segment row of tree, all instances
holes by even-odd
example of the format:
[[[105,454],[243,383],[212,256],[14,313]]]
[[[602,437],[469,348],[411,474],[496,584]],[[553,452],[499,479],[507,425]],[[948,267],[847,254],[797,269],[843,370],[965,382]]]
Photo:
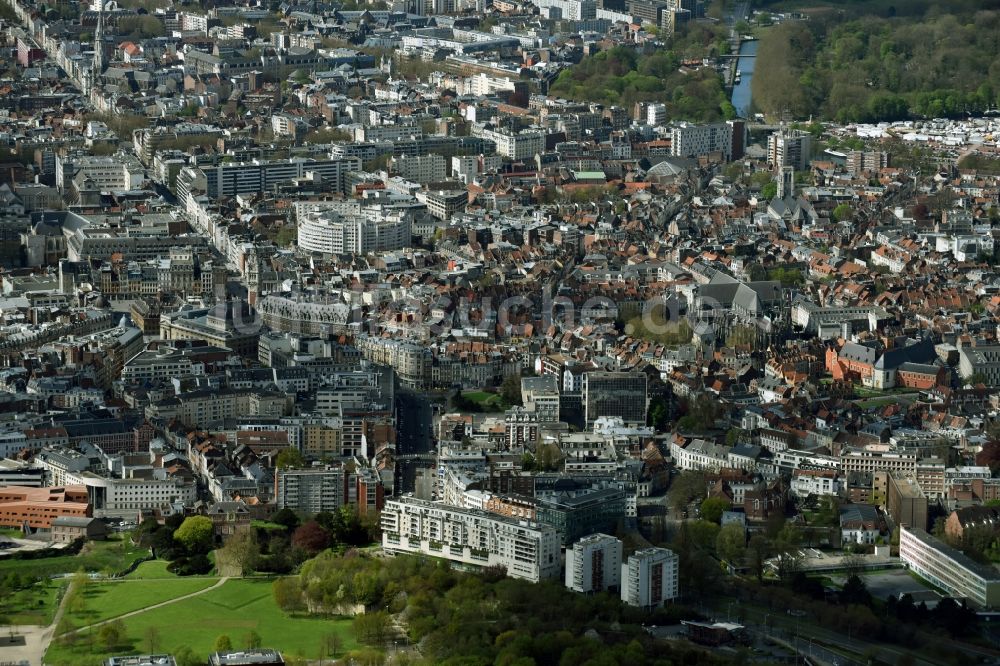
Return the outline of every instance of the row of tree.
[[[557,581],[535,583],[507,578],[502,571],[488,570],[475,574],[453,571],[447,562],[407,556],[392,558],[364,557],[353,551],[340,556],[328,551],[303,565],[300,577],[275,580],[274,593],[278,605],[291,612],[331,613],[345,603],[362,604],[371,611],[355,619],[355,630],[359,640],[380,648],[391,640],[420,641],[421,664],[546,664],[576,666],[580,664],[638,666],[658,664],[727,664],[725,657],[655,642],[640,625],[676,623],[678,617],[697,617],[697,613],[681,607],[664,608],[651,613],[626,606],[613,594],[575,595]],[[398,636],[394,615],[408,628],[408,636]]]

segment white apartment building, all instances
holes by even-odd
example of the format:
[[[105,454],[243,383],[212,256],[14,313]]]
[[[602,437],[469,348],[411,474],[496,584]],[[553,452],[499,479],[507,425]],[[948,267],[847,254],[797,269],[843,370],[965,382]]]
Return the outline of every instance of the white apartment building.
[[[324,511],[335,511],[345,503],[345,484],[344,469],[339,465],[332,465],[317,469],[275,469],[275,500],[278,510],[287,508],[312,514]]]
[[[679,593],[678,572],[678,555],[671,550],[660,548],[648,548],[634,552],[621,567],[621,600],[631,606],[647,608],[661,606],[664,602],[676,599]]]
[[[705,155],[714,152],[722,152],[727,160],[732,158],[733,136],[733,126],[726,122],[702,125],[683,123],[671,129],[671,150],[674,157],[695,157]]]
[[[912,571],[936,586],[956,597],[966,599],[977,608],[993,608],[1000,605],[1000,573],[992,566],[978,564],[959,551],[950,547],[921,529],[904,526],[900,530],[899,556],[901,561]]]
[[[577,21],[591,19],[596,19],[597,5],[596,0],[532,0],[534,4],[541,10],[542,15],[548,18]]]
[[[791,167],[798,172],[808,168],[812,150],[812,136],[806,132],[802,131],[781,129],[768,137],[768,160],[778,172],[785,167]]]
[[[706,440],[696,439],[683,446],[676,442],[671,442],[671,455],[677,468],[683,470],[717,470],[727,465],[731,447],[716,444]]]
[[[444,181],[447,177],[446,168],[446,158],[439,154],[429,154],[418,156],[401,156],[394,158],[391,163],[392,172],[406,180],[422,184]]]
[[[565,586],[576,592],[585,593],[619,589],[621,584],[622,542],[613,536],[598,533],[582,538],[566,551]]]
[[[409,246],[411,239],[411,215],[402,211],[373,215],[340,214],[332,210],[325,210],[307,214],[298,221],[298,246],[305,251],[327,254],[364,254],[370,252],[399,249]]]
[[[512,160],[520,160],[531,159],[537,154],[544,152],[545,142],[545,135],[542,131],[526,130],[516,133],[500,129],[487,129],[481,126],[473,125],[473,134],[492,141],[497,145],[496,150],[497,154]]]
[[[91,181],[96,189],[113,192],[124,192],[140,188],[146,178],[145,170],[140,162],[133,156],[120,154],[112,156],[86,156],[78,155],[64,156],[56,155],[55,161],[56,171],[56,185],[60,192],[67,190],[73,180],[81,183],[85,180]]]
[[[810,495],[825,496],[836,496],[840,494],[842,485],[840,481],[836,470],[826,469],[797,469],[793,472],[790,489],[793,494],[804,498]]]
[[[497,172],[502,166],[503,159],[497,155],[472,155],[468,156],[452,156],[451,161],[451,168],[453,177],[465,184],[473,183],[479,174]]]
[[[658,103],[650,103],[646,109],[647,123],[655,127],[663,125],[668,119],[666,104]]]
[[[382,546],[388,552],[420,554],[478,567],[504,567],[508,576],[537,582],[558,577],[561,570],[559,533],[552,526],[510,518],[473,509],[463,509],[409,497],[387,501],[381,516]]]

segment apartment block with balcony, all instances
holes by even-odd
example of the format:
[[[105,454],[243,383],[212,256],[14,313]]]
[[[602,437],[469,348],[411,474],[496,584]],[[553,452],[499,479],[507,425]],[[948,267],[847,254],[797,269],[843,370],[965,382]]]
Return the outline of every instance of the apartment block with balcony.
[[[391,553],[411,553],[441,558],[471,567],[503,567],[508,576],[534,582],[557,578],[561,571],[559,534],[551,526],[504,517],[478,510],[453,507],[440,503],[405,497],[401,499],[387,501],[381,516],[383,549]]]
[[[582,538],[566,551],[565,586],[576,592],[585,593],[619,589],[621,584],[622,541],[612,536],[598,533]]]
[[[650,608],[659,606],[678,597],[679,593],[678,568],[678,555],[671,550],[660,548],[647,548],[634,552],[621,566],[621,598],[624,603],[635,607]]]

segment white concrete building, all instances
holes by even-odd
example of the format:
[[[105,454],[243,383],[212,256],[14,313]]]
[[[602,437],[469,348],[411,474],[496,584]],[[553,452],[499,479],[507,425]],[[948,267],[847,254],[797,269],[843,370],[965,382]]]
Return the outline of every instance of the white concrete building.
[[[532,159],[535,155],[543,152],[545,145],[545,135],[542,131],[526,130],[517,133],[499,129],[489,129],[473,126],[473,134],[492,141],[497,145],[496,153],[513,160]]]
[[[532,0],[534,4],[541,10],[542,15],[548,18],[576,21],[592,19],[596,19],[597,5],[596,0]]]
[[[534,582],[558,577],[561,569],[559,533],[552,526],[510,518],[473,509],[456,508],[439,503],[406,497],[387,501],[381,515],[382,545],[386,551],[394,553],[414,553],[479,567],[504,567],[508,576],[525,579]]]
[[[613,536],[598,533],[582,538],[566,551],[565,586],[573,591],[583,593],[619,589],[621,582],[622,542]]]
[[[288,508],[313,514],[324,511],[335,511],[345,503],[345,479],[343,467],[338,464],[320,468],[298,469],[275,469],[275,502],[278,509]]]
[[[672,550],[660,548],[648,548],[634,552],[621,567],[621,598],[623,602],[632,606],[647,608],[661,606],[664,602],[674,600],[679,595],[678,572],[678,556]]]
[[[327,254],[361,254],[378,251],[400,249],[409,245],[411,240],[411,215],[403,211],[386,212],[375,215],[341,214],[332,210],[324,210],[308,214],[299,220],[298,231],[298,245],[302,250]]]
[[[113,192],[124,192],[140,188],[146,178],[145,169],[135,156],[119,154],[112,156],[88,156],[78,155],[64,156],[56,155],[55,161],[56,171],[56,185],[60,192],[70,189],[72,180],[82,185],[85,180],[89,180],[97,190]]]
[[[139,511],[147,511],[179,502],[190,504],[197,500],[197,488],[194,482],[171,478],[113,478],[103,477],[91,472],[66,472],[64,479],[66,485],[85,485],[96,516],[133,516]]]
[[[956,597],[966,599],[976,608],[994,608],[1000,605],[1000,573],[992,566],[978,564],[959,551],[948,546],[922,529],[901,526],[900,532],[899,557],[906,567],[937,587]]]
[[[391,163],[391,170],[397,175],[408,181],[424,184],[444,181],[447,177],[446,168],[446,158],[439,154],[428,154],[419,156],[401,156],[394,158]]]
[[[694,157],[706,155],[713,152],[721,152],[727,160],[732,158],[733,138],[733,126],[726,122],[701,125],[683,123],[671,129],[671,150],[674,157]]]

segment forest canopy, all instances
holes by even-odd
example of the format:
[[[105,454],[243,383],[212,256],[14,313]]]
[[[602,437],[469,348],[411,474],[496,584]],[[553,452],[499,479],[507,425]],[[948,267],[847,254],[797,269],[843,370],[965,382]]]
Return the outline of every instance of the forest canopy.
[[[726,96],[720,76],[711,67],[681,72],[679,57],[672,51],[659,51],[643,55],[633,49],[619,46],[584,58],[580,63],[561,72],[550,88],[550,94],[578,101],[590,101],[631,107],[636,101],[661,102],[665,104],[670,118],[698,121],[711,121],[733,117],[734,111]]]
[[[789,21],[764,33],[759,47],[753,82],[753,99],[756,110],[774,116],[786,115],[797,118],[816,116],[842,122],[892,121],[913,117],[956,117],[979,114],[997,106],[1000,89],[1000,10],[983,10],[944,14],[935,6],[919,17],[900,17],[890,7],[881,15],[858,16],[865,4],[839,3],[853,11],[832,10],[811,14],[808,21]],[[956,9],[968,7],[969,3],[958,3]],[[875,2],[869,11],[882,5]]]

